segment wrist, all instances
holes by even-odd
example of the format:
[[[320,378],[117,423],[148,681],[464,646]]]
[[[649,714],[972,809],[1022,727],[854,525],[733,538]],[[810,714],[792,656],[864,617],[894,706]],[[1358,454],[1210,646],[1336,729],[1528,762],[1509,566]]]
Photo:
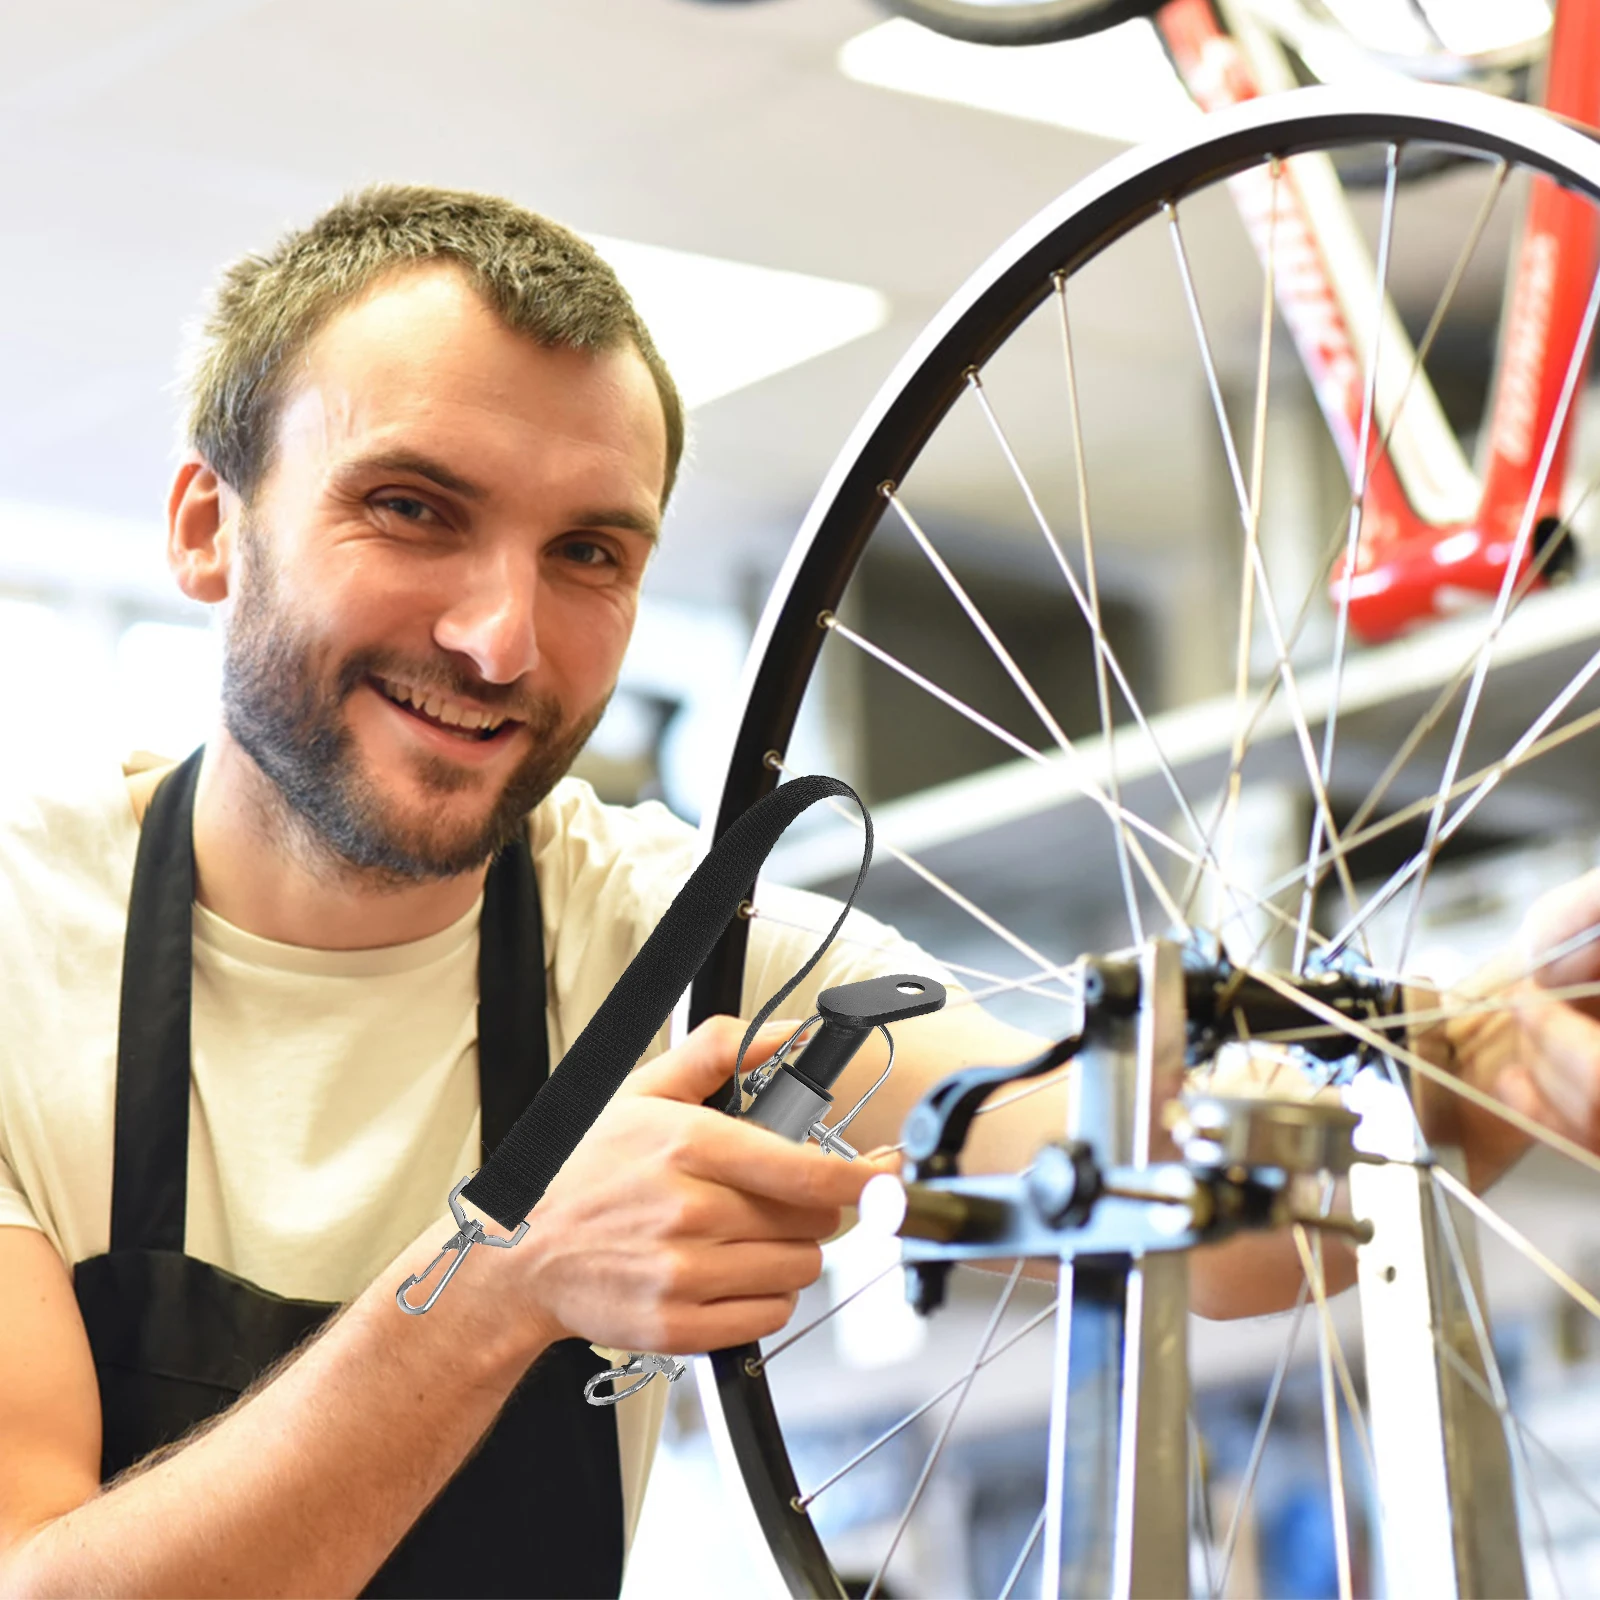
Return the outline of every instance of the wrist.
[[[523,1263],[511,1260],[531,1239],[531,1231],[518,1246],[502,1249],[476,1243],[463,1257],[452,1251],[439,1260],[442,1241],[452,1235],[453,1219],[446,1215],[425,1231],[393,1261],[363,1298],[371,1300],[371,1310],[392,1336],[408,1337],[431,1350],[429,1358],[448,1362],[452,1370],[469,1374],[474,1382],[510,1391],[535,1359],[561,1334],[553,1333],[545,1316],[526,1314]],[[437,1298],[425,1313],[408,1314],[396,1303],[399,1286],[409,1278],[419,1278],[404,1291],[407,1304],[418,1308],[436,1292]],[[452,1272],[447,1284],[441,1281],[445,1272]]]

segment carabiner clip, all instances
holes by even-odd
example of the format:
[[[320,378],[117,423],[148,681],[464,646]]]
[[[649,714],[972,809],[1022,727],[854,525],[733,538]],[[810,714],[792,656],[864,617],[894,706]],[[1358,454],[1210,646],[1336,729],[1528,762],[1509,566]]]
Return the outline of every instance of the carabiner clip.
[[[600,1372],[585,1382],[584,1393],[588,1403],[595,1406],[610,1406],[639,1391],[658,1374],[665,1374],[670,1382],[675,1381],[686,1371],[685,1363],[672,1357],[652,1354],[635,1354],[622,1366]],[[616,1383],[625,1377],[634,1377],[636,1381],[624,1388],[614,1388],[609,1396],[596,1395],[596,1388],[607,1382]]]
[[[450,1192],[449,1203],[452,1214],[459,1226],[456,1234],[446,1242],[424,1272],[407,1277],[397,1290],[396,1301],[401,1310],[412,1315],[421,1315],[430,1309],[461,1265],[471,1247],[479,1243],[499,1248],[509,1248],[520,1242],[529,1229],[525,1218],[512,1235],[500,1237],[487,1234],[478,1220],[467,1218],[457,1197],[476,1172],[461,1179]],[[442,1260],[453,1251],[458,1253],[425,1302],[419,1306],[410,1304],[406,1299],[406,1290],[428,1279]]]

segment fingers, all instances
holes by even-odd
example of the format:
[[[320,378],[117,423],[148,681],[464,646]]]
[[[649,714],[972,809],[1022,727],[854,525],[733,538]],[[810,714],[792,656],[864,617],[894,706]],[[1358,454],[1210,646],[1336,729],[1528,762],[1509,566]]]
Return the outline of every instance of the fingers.
[[[668,1354],[697,1352],[750,1342],[781,1330],[792,1317],[800,1291],[820,1277],[823,1257],[819,1246],[739,1244],[725,1244],[687,1256],[677,1268],[683,1274],[669,1295],[670,1307],[663,1318],[662,1341],[654,1347]]]
[[[1541,961],[1545,954],[1600,923],[1600,868],[1548,893],[1535,902],[1525,917],[1519,939],[1526,962],[1530,967]],[[1553,962],[1538,966],[1535,975],[1541,986],[1553,987],[1586,981],[1600,973],[1600,938],[1595,942]]]
[[[1569,1006],[1537,998],[1537,993],[1518,1000],[1517,1013],[1532,1047],[1520,1076],[1510,1076],[1516,1092],[1525,1094],[1530,1087],[1547,1102],[1566,1131],[1593,1148],[1600,1140],[1600,1024]]]
[[[830,1236],[840,1224],[840,1207],[799,1205],[759,1196],[706,1180],[693,1178],[680,1193],[670,1220],[673,1236],[689,1239],[716,1239],[816,1241]]]
[[[676,1249],[665,1252],[663,1290],[674,1301],[705,1304],[730,1298],[759,1298],[796,1294],[820,1277],[823,1261],[820,1246],[813,1242],[740,1242]]]
[[[1505,1068],[1493,1085],[1495,1094],[1511,1109],[1532,1120],[1550,1124],[1554,1115],[1553,1109],[1539,1090],[1528,1069],[1519,1065]]]
[[[748,1344],[767,1337],[783,1329],[794,1313],[796,1295],[729,1299],[685,1310],[670,1320],[659,1338],[646,1343],[661,1354],[689,1355]]]
[[[862,1157],[850,1162],[824,1153],[814,1145],[797,1143],[764,1128],[706,1110],[692,1140],[678,1155],[684,1171],[753,1195],[799,1207],[836,1208],[855,1204],[865,1184],[885,1166]]]
[[[720,1016],[708,1019],[693,1030],[682,1043],[633,1072],[619,1093],[647,1095],[698,1105],[731,1076],[748,1023],[732,1017]],[[745,1069],[765,1061],[798,1025],[798,1019],[769,1021],[758,1032],[745,1057]]]

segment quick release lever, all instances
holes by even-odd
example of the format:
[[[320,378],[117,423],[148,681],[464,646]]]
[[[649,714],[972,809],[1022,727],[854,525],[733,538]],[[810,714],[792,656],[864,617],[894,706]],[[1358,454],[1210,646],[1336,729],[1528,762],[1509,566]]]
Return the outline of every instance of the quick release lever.
[[[946,988],[935,980],[914,974],[893,974],[829,988],[818,995],[818,1012],[791,1035],[771,1058],[747,1077],[745,1088],[756,1097],[747,1118],[798,1142],[813,1137],[827,1150],[853,1160],[856,1152],[842,1137],[844,1131],[886,1078],[893,1062],[894,1044],[887,1025],[935,1012],[945,1004]],[[844,1117],[830,1128],[822,1121],[833,1103],[832,1088],[874,1030],[882,1030],[889,1047],[889,1062],[877,1081]],[[799,1036],[818,1019],[823,1025],[792,1062],[787,1058]]]

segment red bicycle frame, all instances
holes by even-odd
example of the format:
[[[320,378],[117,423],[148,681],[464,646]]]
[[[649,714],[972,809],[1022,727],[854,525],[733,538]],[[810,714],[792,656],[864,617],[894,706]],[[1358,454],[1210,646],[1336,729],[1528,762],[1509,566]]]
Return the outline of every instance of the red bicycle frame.
[[[1367,313],[1342,299],[1307,183],[1291,159],[1275,175],[1261,167],[1232,180],[1234,195],[1259,256],[1272,258],[1274,294],[1355,489],[1363,486],[1355,562],[1340,557],[1331,580],[1335,604],[1348,595],[1350,630],[1375,642],[1501,590],[1513,563],[1521,580],[1540,546],[1561,531],[1562,495],[1576,406],[1570,403],[1558,434],[1545,448],[1558,411],[1600,258],[1595,206],[1544,178],[1532,180],[1499,355],[1476,503],[1434,492],[1426,452],[1412,452],[1410,471],[1383,417],[1383,393],[1368,428],[1363,472],[1361,434],[1369,381],[1382,387],[1367,369],[1375,342],[1405,343],[1391,312],[1393,334],[1366,330],[1354,320]],[[1242,43],[1224,28],[1210,0],[1169,0],[1154,20],[1190,94],[1205,111],[1255,98],[1265,88]],[[1585,0],[1558,0],[1546,72],[1545,109],[1589,126],[1600,124],[1600,6]],[[1393,405],[1415,406],[1417,396],[1389,394]],[[1587,350],[1574,381],[1582,386]]]

